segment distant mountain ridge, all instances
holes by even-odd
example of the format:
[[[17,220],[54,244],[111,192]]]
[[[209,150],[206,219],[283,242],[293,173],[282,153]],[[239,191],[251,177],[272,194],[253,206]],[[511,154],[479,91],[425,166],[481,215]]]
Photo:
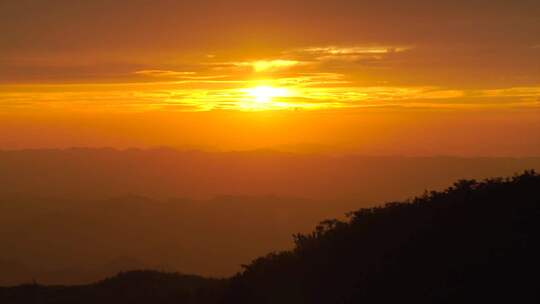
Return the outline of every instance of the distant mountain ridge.
[[[540,157],[508,158],[474,157],[470,158],[452,157],[361,156],[355,155],[332,156],[321,154],[300,154],[270,151],[220,152],[179,151],[171,149],[129,150],[76,148],[61,150],[34,150],[0,151],[0,196],[21,195],[36,197],[52,197],[74,199],[104,199],[117,196],[134,195],[165,199],[173,197],[207,199],[222,195],[245,196],[264,196],[269,195],[315,199],[330,199],[353,198],[359,201],[371,203],[408,198],[425,189],[443,189],[446,185],[459,178],[472,178],[481,179],[493,176],[506,176],[529,169],[540,169]]]
[[[0,254],[0,265],[4,259],[8,267],[0,270],[0,286],[24,283],[35,279],[42,284],[78,284],[89,283],[118,272],[134,269],[153,269],[194,273],[210,276],[229,276],[240,270],[240,264],[268,251],[292,247],[290,236],[296,232],[307,232],[322,218],[329,216],[337,217],[359,205],[357,201],[351,200],[314,200],[267,196],[222,196],[207,200],[176,199],[160,200],[130,195],[101,200],[57,198],[29,198],[24,196],[0,197],[0,244],[9,244]],[[232,235],[236,237],[231,240],[227,239]]]
[[[5,303],[41,303],[45,304],[62,303],[78,303],[82,304],[99,303],[131,303],[135,304],[152,303],[190,303],[194,304],[215,303],[220,299],[225,280],[209,279],[197,276],[144,270],[146,271],[136,271],[124,272],[93,284],[65,287],[67,286],[43,286],[36,283],[31,283],[11,288],[0,288],[0,302]]]

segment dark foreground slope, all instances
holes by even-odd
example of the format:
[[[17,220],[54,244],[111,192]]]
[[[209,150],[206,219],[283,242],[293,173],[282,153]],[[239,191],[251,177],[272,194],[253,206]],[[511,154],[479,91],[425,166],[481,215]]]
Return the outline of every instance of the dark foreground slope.
[[[444,191],[427,193],[408,202],[388,204],[384,207],[359,210],[351,213],[347,222],[324,221],[309,235],[295,235],[295,250],[269,254],[246,265],[243,272],[225,281],[219,281],[146,273],[133,276],[122,277],[89,286],[58,288],[32,285],[0,290],[0,303],[172,303],[317,303],[458,303],[463,302],[486,303],[504,300],[510,303],[534,303],[538,301],[540,206],[540,176],[530,171],[510,179],[496,179],[479,182],[462,180]]]
[[[196,304],[217,303],[220,299],[225,280],[207,279],[201,277],[151,271],[133,271],[131,272],[121,273],[114,277],[90,285],[72,286],[41,286],[34,283],[11,288],[0,288],[0,303],[21,303],[66,304],[70,303],[87,304],[101,303],[106,304],[128,303],[135,304],[158,303],[162,304],[183,303]]]
[[[539,292],[538,279],[540,260],[540,177],[531,171],[508,180],[489,180],[481,183],[462,180],[443,192],[432,192],[405,203],[390,203],[383,208],[363,209],[350,214],[350,221],[346,223],[331,221],[324,222],[310,235],[296,235],[296,247],[294,251],[272,254],[247,266],[245,272],[233,278],[225,303],[418,303],[457,303],[464,302],[487,303],[502,299],[515,303],[535,302]]]

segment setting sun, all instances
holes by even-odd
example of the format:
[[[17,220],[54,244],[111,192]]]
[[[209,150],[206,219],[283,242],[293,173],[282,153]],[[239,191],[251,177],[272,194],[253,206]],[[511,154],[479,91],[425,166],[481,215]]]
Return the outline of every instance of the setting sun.
[[[276,88],[268,86],[260,86],[244,90],[248,93],[249,97],[250,96],[258,103],[266,103],[271,102],[273,98],[278,97],[285,97],[290,96],[289,90],[284,88]]]
[[[307,105],[300,104],[293,99],[296,95],[293,89],[276,87],[264,85],[248,88],[240,89],[241,94],[243,95],[237,103],[238,109],[251,111],[255,110],[260,111],[274,110],[296,108],[306,108]]]

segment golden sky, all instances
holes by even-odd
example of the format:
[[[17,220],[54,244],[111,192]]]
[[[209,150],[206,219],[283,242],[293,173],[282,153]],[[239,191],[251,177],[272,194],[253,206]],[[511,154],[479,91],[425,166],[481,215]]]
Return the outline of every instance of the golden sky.
[[[422,0],[402,1],[320,0],[258,1],[236,0],[223,1],[63,0],[0,1],[0,148],[91,146],[147,146],[204,147],[224,150],[306,145],[325,146],[327,150],[369,153],[428,154],[540,155],[540,9],[539,1],[426,1]]]

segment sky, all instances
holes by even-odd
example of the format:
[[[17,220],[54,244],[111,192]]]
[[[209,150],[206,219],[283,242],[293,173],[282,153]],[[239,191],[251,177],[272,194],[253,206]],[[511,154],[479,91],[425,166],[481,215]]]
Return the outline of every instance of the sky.
[[[540,3],[534,0],[404,1],[321,0],[257,1],[235,0],[224,1],[62,0],[0,0],[0,149],[61,148],[76,146],[145,147],[165,146],[217,150],[274,149],[370,154],[515,156],[540,155]]]

